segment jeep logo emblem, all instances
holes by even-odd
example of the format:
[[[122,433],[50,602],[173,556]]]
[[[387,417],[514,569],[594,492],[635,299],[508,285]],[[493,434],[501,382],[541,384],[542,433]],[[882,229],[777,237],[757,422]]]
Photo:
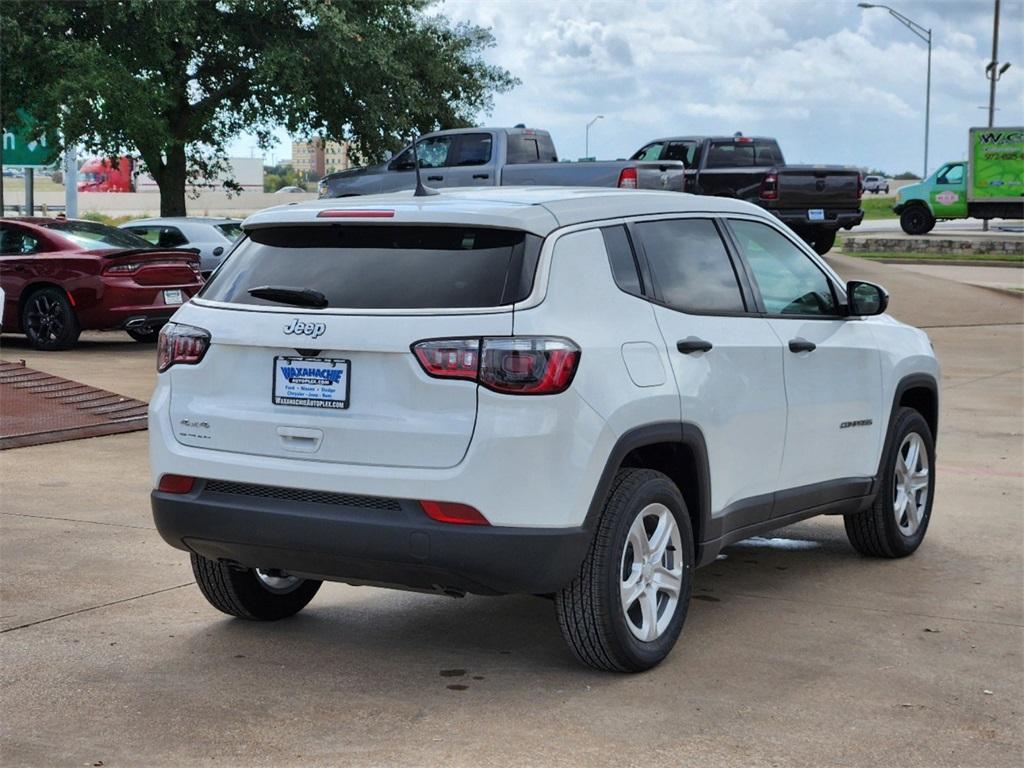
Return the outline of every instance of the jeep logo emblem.
[[[323,335],[326,330],[326,325],[323,323],[306,322],[296,318],[290,324],[285,326],[284,333],[290,335],[304,335],[315,339]]]

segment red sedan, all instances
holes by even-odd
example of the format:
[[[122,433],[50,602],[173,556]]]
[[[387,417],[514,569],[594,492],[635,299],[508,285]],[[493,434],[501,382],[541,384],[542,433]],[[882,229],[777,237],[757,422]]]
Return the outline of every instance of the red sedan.
[[[82,329],[104,330],[123,329],[139,342],[156,342],[160,328],[181,305],[202,287],[198,254],[187,251],[159,249],[132,233],[90,221],[23,217],[0,219],[0,286],[5,294],[2,330],[24,333],[37,350],[67,349],[75,345]]]

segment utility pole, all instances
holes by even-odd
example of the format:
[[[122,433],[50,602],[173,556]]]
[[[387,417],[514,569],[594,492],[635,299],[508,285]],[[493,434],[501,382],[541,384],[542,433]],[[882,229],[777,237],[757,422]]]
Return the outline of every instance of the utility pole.
[[[78,178],[77,145],[69,145],[66,150],[64,156],[64,163],[63,176],[65,188],[65,214],[67,218],[78,218],[78,201],[77,188]]]
[[[987,66],[985,71],[990,83],[990,89],[988,111],[988,127],[993,127],[994,121],[996,86],[997,81],[1010,65],[1006,63],[1001,69],[998,65],[998,40],[1000,9],[1000,0],[994,0],[994,10],[992,56],[990,62]],[[989,219],[983,219],[983,231],[989,231]]]
[[[1000,0],[994,0],[994,13],[993,36],[991,63],[987,69],[986,74],[990,82],[990,91],[988,113],[988,127],[993,127],[994,121],[996,83],[1001,73],[997,73],[996,69],[998,65],[998,41],[1000,6]]]

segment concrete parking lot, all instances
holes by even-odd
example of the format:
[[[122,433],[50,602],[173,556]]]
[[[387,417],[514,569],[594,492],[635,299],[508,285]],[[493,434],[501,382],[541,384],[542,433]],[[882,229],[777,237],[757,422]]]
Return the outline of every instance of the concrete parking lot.
[[[577,666],[563,647],[550,601],[527,597],[453,599],[329,583],[297,618],[263,626],[226,618],[201,599],[184,554],[165,546],[151,525],[145,432],[10,450],[0,454],[2,761],[6,766],[393,766],[634,765],[827,766],[1019,766],[1024,755],[1024,302],[1017,296],[880,264],[835,257],[832,262],[846,277],[874,279],[890,288],[894,315],[928,328],[944,369],[936,501],[929,536],[915,557],[899,561],[869,561],[851,550],[838,518],[820,518],[728,548],[725,557],[697,574],[694,600],[680,645],[661,667],[636,677],[599,673]],[[78,350],[38,354],[13,335],[3,337],[2,357],[145,400],[155,381],[153,351],[119,334],[85,334]]]

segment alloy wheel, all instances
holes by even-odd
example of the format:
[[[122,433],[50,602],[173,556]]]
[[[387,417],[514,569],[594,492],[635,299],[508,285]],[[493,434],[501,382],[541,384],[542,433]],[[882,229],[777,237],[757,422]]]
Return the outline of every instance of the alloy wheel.
[[[921,525],[927,507],[929,488],[929,460],[924,441],[918,433],[910,432],[904,439],[897,454],[894,472],[893,512],[900,532],[905,536],[913,536]]]
[[[62,304],[45,293],[41,293],[33,297],[26,316],[27,332],[34,338],[44,342],[51,342],[60,338],[64,331],[66,323],[65,313]]]
[[[643,508],[634,520],[628,533],[621,558],[620,577],[620,595],[624,616],[630,632],[641,642],[651,642],[659,638],[669,626],[676,611],[682,587],[683,564],[680,532],[674,516],[664,504],[652,503]]]

